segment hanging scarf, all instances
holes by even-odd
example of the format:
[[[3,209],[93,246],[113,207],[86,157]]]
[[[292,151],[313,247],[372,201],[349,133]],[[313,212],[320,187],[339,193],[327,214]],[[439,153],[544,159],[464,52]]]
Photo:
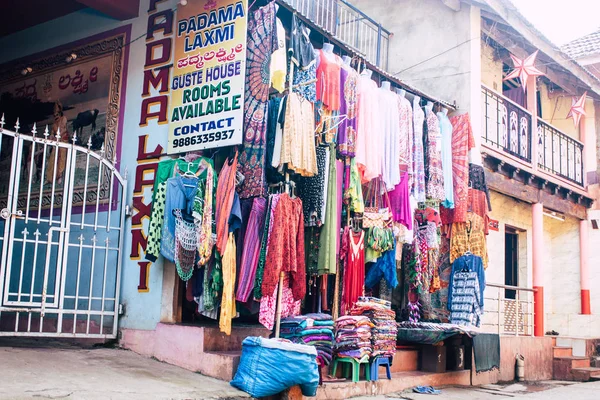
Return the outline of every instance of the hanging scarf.
[[[197,248],[199,255],[198,267],[204,265],[209,261],[211,256],[213,247],[215,243],[215,239],[213,236],[213,206],[214,178],[214,171],[210,164],[207,168],[207,173],[203,199],[198,196],[194,199],[194,207],[193,214],[195,222],[195,226],[197,239]]]
[[[216,245],[217,249],[220,255],[224,254],[228,239],[229,227],[228,222],[233,204],[234,200],[235,181],[238,164],[238,153],[236,152],[233,158],[228,158],[223,166],[219,175],[216,193],[216,205],[215,209],[216,227],[216,236],[217,234]]]

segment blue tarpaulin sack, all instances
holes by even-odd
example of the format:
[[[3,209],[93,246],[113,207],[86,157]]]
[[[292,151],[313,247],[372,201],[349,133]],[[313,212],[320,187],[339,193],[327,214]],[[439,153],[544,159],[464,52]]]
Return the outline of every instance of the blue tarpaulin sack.
[[[267,339],[260,337],[248,337],[243,341],[241,360],[234,378],[229,384],[248,393],[255,398],[271,396],[281,392],[295,385],[300,385],[303,396],[316,396],[319,379],[318,367],[316,359],[317,353],[315,347],[288,342],[275,339]]]

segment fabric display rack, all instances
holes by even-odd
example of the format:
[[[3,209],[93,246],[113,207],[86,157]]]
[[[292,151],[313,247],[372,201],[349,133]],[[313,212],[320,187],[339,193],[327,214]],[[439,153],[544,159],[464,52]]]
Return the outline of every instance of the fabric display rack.
[[[326,42],[315,50],[312,32],[299,17],[271,2],[248,11],[244,140],[240,146],[190,153],[159,162],[155,180],[146,258],[153,262],[160,256],[173,263],[186,288],[186,306],[192,308],[190,320],[205,323],[218,320],[219,330],[230,335],[234,318],[257,322],[273,332],[273,337],[315,347],[317,361],[322,368],[350,358],[360,364],[391,356],[396,352],[397,321],[407,321],[412,329],[420,323],[446,323],[467,328],[478,326],[483,308],[489,197],[468,114],[447,117],[448,109],[376,78],[359,57],[339,56],[341,50]]]

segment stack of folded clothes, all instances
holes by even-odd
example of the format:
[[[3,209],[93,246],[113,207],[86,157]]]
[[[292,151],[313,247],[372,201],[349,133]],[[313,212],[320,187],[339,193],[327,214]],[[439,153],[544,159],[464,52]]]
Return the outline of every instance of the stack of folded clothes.
[[[337,357],[342,358],[342,357],[353,358],[361,362],[367,361],[372,353],[371,332],[373,325],[368,317],[364,316],[357,316],[349,315],[338,318],[335,323],[336,333],[335,337],[334,352]]]
[[[368,317],[373,326],[371,333],[372,350],[371,357],[393,357],[396,351],[396,345],[398,330],[397,324],[395,320],[395,313],[391,308],[391,303],[387,301],[375,298],[367,297],[360,297],[358,302],[354,305],[350,313],[351,315],[358,316]]]
[[[309,314],[282,319],[280,330],[280,337],[284,338],[296,343],[314,346],[317,351],[317,360],[320,366],[325,366],[330,364],[332,358],[334,333],[333,332],[334,325],[331,315],[320,313]]]

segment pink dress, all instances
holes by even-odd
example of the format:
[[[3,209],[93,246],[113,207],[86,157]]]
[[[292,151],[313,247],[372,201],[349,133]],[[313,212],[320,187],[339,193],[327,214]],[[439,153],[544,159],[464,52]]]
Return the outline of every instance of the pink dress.
[[[413,156],[412,147],[414,139],[413,136],[413,116],[412,107],[409,100],[404,97],[398,96],[398,106],[400,123],[399,144],[399,160],[401,173],[403,172],[407,172],[409,177],[409,188],[412,187],[413,177]]]
[[[383,138],[381,134],[380,117],[381,110],[379,106],[379,90],[375,82],[369,77],[365,75],[360,75],[358,82],[358,102],[357,125],[356,160],[363,183],[371,180],[381,175],[382,167]]]

